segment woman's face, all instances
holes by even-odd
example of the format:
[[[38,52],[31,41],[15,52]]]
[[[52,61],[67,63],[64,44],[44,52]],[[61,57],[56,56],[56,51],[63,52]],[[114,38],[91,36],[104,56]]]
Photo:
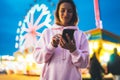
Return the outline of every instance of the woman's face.
[[[73,9],[70,3],[65,2],[61,4],[59,10],[59,17],[60,21],[62,24],[62,25],[66,26],[70,25],[70,22],[73,16]]]

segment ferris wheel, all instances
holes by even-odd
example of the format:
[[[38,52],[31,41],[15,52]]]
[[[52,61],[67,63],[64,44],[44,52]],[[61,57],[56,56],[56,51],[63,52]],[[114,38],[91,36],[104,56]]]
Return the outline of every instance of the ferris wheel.
[[[18,25],[19,27],[17,28],[17,32],[16,39],[15,48],[20,49],[18,50],[22,51],[27,48],[33,47],[37,41],[40,37],[42,32],[45,28],[51,27],[51,15],[50,11],[46,5],[44,4],[38,5],[40,4],[37,4],[33,6],[28,12],[23,21],[19,21]]]

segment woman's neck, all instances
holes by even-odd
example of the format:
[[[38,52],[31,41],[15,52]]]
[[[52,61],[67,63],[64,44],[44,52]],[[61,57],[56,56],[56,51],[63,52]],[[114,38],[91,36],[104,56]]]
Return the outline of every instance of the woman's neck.
[[[70,26],[75,26],[71,24],[62,24],[61,26],[67,27]]]

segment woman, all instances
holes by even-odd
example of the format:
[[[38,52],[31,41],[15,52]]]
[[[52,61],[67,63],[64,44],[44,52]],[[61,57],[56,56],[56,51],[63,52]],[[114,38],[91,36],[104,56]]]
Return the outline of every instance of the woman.
[[[71,0],[62,0],[58,3],[55,15],[55,23],[52,28],[48,28],[44,30],[40,39],[36,46],[33,54],[35,59],[37,63],[42,64],[40,63],[44,63],[44,66],[42,72],[41,79],[39,80],[82,80],[81,75],[81,74],[79,71],[80,68],[86,68],[88,64],[89,58],[89,52],[88,41],[86,35],[81,31],[80,31],[76,25],[77,25],[78,19],[75,5],[73,1]],[[62,34],[62,33],[64,29],[71,29],[75,30],[74,33],[74,39],[70,39],[70,36],[67,34],[65,35],[68,41],[68,42],[63,39]]]

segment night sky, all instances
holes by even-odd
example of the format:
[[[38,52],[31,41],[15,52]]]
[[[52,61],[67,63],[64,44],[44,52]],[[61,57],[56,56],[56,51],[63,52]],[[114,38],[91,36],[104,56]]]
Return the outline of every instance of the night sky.
[[[18,23],[19,21],[24,19],[24,17],[31,8],[33,6],[36,4],[40,4],[42,3],[46,4],[49,8],[50,11],[54,11],[55,8],[58,1],[59,0],[0,0],[0,29],[0,37],[1,35],[0,42],[0,56],[3,55],[13,55],[13,52],[17,51],[17,49],[15,49],[15,43],[16,31],[18,27]],[[120,0],[99,0],[100,13],[100,17],[102,21],[103,25],[103,29],[108,31],[118,36],[120,36]],[[96,28],[95,22],[94,11],[93,0],[74,0],[75,3],[77,8],[79,19],[79,23],[78,25],[81,30],[86,31]]]

